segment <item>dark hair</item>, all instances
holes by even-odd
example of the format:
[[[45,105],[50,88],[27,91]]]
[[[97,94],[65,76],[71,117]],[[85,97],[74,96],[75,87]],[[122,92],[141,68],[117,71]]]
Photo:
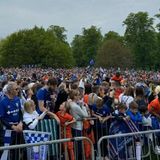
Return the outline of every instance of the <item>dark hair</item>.
[[[85,94],[89,94],[92,93],[92,88],[91,84],[86,84],[85,87]]]
[[[140,107],[139,110],[140,113],[145,113],[148,109],[146,105],[144,105]]]
[[[138,104],[134,101],[133,101],[129,104],[129,108],[132,109],[138,109]]]
[[[50,78],[47,83],[47,85],[57,85],[58,84],[57,79],[53,77],[54,78]]]
[[[1,85],[2,89],[8,82],[6,81],[2,81]]]
[[[99,87],[100,86],[95,85],[97,86],[93,86],[92,89],[92,93],[96,93],[97,95]]]
[[[78,84],[77,83],[73,83],[72,85],[71,83],[71,89],[78,89]]]
[[[160,101],[160,91],[158,94],[158,98]]]
[[[141,87],[136,87],[135,94],[136,92],[136,97],[139,96],[144,97],[145,93],[144,95],[144,89]]]
[[[127,87],[124,93],[124,95],[130,96],[134,97],[134,89],[133,88],[129,86],[130,87]]]
[[[119,103],[117,107],[118,110],[123,109],[127,109],[127,106],[123,103]]]

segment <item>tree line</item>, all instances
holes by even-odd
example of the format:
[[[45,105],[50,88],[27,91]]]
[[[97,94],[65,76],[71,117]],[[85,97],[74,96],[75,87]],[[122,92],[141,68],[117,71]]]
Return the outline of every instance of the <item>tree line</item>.
[[[114,31],[110,31],[102,36],[101,29],[94,26],[87,28],[83,28],[80,35],[75,35],[70,45],[67,41],[67,37],[66,33],[67,31],[64,27],[52,25],[45,29],[42,27],[38,27],[36,26],[31,29],[23,29],[18,31],[11,34],[5,38],[0,40],[0,62],[1,66],[8,67],[15,67],[30,64],[38,65],[44,67],[67,68],[75,66],[81,67],[88,66],[90,60],[93,59],[96,66],[109,67],[120,67],[124,68],[127,67],[146,68],[155,69],[159,67],[160,51],[160,23],[153,25],[156,18],[160,21],[160,12],[153,17],[149,17],[148,12],[139,12],[137,13],[130,13],[127,17],[123,22],[123,26],[125,27],[125,31],[123,37]]]

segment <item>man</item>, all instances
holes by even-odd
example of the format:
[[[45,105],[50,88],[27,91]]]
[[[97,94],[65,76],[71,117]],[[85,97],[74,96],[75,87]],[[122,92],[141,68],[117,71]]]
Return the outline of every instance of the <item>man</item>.
[[[50,117],[46,117],[44,118],[49,118],[51,117],[56,119],[57,121],[58,119],[57,117],[54,113],[53,115],[55,104],[55,103],[57,96],[56,90],[57,86],[57,80],[54,78],[52,78],[48,80],[46,85],[38,90],[37,95],[38,105],[40,114],[41,113],[47,111],[47,115]]]
[[[37,96],[39,112],[40,113],[47,111],[47,115],[45,116],[45,120],[37,126],[38,130],[45,132],[51,132],[52,136],[53,137],[58,138],[58,132],[57,127],[54,122],[54,121],[49,120],[52,118],[56,119],[57,122],[60,123],[60,121],[56,114],[52,113],[54,112],[55,103],[57,96],[56,92],[57,84],[57,80],[54,78],[50,78],[49,80],[48,78],[47,84],[43,87],[39,89],[36,96]],[[51,151],[50,154],[50,159],[54,159],[52,158],[56,155],[54,154],[59,154],[55,152],[51,152],[55,150],[55,145],[50,145],[49,147]],[[47,127],[42,127],[45,125]],[[46,122],[48,123],[45,123]]]
[[[23,125],[22,124],[21,119],[22,121],[21,105],[19,97],[17,97],[19,89],[18,88],[17,84],[14,82],[9,82],[6,88],[6,96],[1,100],[0,105],[0,117],[5,129],[10,129],[16,132],[22,132]]]
[[[22,120],[21,105],[19,97],[17,97],[19,89],[18,88],[17,84],[14,82],[9,82],[6,87],[6,95],[0,102],[0,119],[2,123],[3,127],[3,145],[9,145],[18,144],[23,140],[21,132],[22,132],[23,128]],[[12,158],[14,159],[16,155],[15,156],[15,152],[11,152]],[[3,158],[1,157],[1,159],[5,159]],[[6,137],[7,134],[7,139]],[[8,139],[9,136],[9,141]],[[2,155],[3,157],[3,154]]]

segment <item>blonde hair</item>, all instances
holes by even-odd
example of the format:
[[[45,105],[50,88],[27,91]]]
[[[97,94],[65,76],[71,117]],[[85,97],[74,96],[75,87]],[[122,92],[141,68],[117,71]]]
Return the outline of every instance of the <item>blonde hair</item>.
[[[100,97],[98,97],[96,101],[96,106],[97,108],[101,108],[103,105],[103,99]]]
[[[160,93],[160,85],[158,85],[157,87],[156,85],[155,92],[156,94]]]
[[[65,105],[66,111],[68,114],[70,110],[70,103],[67,101],[65,101]]]
[[[30,112],[31,106],[33,103],[34,105],[34,101],[32,100],[27,100],[24,104],[24,109],[28,114]]]
[[[79,96],[79,91],[74,89],[72,89],[69,94],[70,99],[74,100],[75,96]]]

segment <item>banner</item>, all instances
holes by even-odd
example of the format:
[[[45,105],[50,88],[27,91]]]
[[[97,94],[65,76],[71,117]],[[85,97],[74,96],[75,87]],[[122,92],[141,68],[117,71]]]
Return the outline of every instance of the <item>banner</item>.
[[[137,135],[132,136],[134,137],[129,136],[125,137],[121,137],[113,138],[109,139],[109,144],[110,150],[109,154],[112,160],[119,160],[123,159],[123,160],[128,158],[128,153],[126,149],[126,145],[130,143],[132,143],[133,139],[136,139],[140,137]],[[124,120],[119,120],[121,121],[116,120],[111,124],[109,132],[110,135],[121,134],[126,133],[137,132],[139,131],[135,125],[131,120],[127,120],[128,119]]]
[[[33,131],[29,130],[25,130],[23,131],[25,142],[26,143],[33,143],[44,142],[49,141],[51,134],[52,133],[46,132]],[[35,146],[29,147],[27,149],[27,159],[30,160],[46,160],[47,158],[48,149],[48,145],[43,145],[39,146]]]

